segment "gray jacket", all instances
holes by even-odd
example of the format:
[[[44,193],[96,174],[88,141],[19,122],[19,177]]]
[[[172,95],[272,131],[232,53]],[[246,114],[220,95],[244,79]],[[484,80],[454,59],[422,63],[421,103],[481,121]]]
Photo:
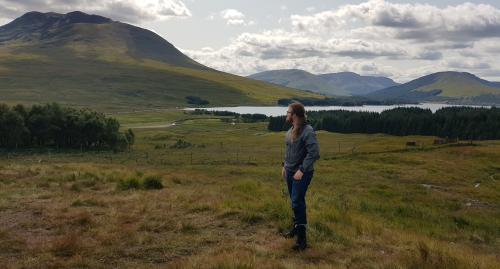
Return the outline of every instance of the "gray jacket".
[[[295,171],[299,168],[302,172],[313,171],[314,169],[314,162],[320,158],[319,151],[319,146],[316,139],[316,135],[314,130],[311,125],[305,124],[304,128],[298,138],[292,143],[291,139],[293,127],[292,127],[287,131],[285,140],[286,144],[286,152],[284,165],[286,169]]]

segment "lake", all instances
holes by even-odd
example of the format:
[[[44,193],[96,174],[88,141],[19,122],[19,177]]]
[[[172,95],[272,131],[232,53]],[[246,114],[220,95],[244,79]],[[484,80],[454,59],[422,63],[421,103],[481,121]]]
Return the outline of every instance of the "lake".
[[[356,111],[377,112],[379,113],[383,111],[392,109],[398,107],[419,107],[425,109],[430,109],[433,113],[441,108],[445,107],[458,106],[463,106],[461,105],[456,105],[433,103],[423,103],[419,104],[413,104],[391,105],[375,105],[353,106],[306,106],[306,111],[314,111],[335,110]],[[287,107],[281,106],[238,106],[236,107],[222,107],[200,108],[210,111],[226,111],[233,112],[241,114],[264,114],[268,116],[279,116],[286,115]],[[186,108],[186,110],[194,110],[197,108]],[[480,106],[470,106],[473,107],[482,107]],[[484,106],[488,108],[490,107]]]

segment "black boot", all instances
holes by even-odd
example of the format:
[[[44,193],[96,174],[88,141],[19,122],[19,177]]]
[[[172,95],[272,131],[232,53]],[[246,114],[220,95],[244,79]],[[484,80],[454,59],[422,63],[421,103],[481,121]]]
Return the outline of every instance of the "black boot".
[[[293,247],[293,250],[297,251],[301,251],[306,249],[307,247],[306,230],[306,226],[302,225],[297,225],[296,228],[297,232],[296,230],[297,238],[296,243]]]
[[[297,225],[293,225],[295,226],[291,229],[282,233],[282,236],[286,238],[292,238],[296,236],[297,234]]]

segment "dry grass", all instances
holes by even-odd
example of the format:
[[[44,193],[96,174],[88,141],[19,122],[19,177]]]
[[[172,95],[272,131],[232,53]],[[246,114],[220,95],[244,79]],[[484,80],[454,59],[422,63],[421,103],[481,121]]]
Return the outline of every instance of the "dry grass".
[[[310,248],[301,254],[290,251],[293,242],[280,237],[278,232],[289,226],[291,215],[284,184],[280,178],[278,162],[283,134],[267,134],[262,124],[245,124],[230,129],[221,122],[208,121],[202,126],[189,124],[163,131],[146,130],[138,132],[138,143],[132,153],[94,153],[24,154],[0,159],[0,263],[8,268],[498,268],[500,264],[500,210],[499,206],[500,148],[498,141],[481,142],[480,146],[448,147],[428,147],[416,150],[404,150],[404,138],[376,135],[344,135],[319,133],[323,159],[318,164],[308,197],[309,229]],[[136,177],[139,181],[150,176],[161,180],[164,188],[155,190],[117,188],[122,180]],[[196,148],[195,161],[185,158],[193,149],[168,149],[161,151],[154,149],[155,143],[173,143],[180,137],[197,144],[204,143],[205,147]],[[349,148],[338,150],[338,141],[357,144],[359,152],[352,154]],[[239,151],[237,160],[229,155],[236,144]],[[432,137],[416,137],[424,141],[431,141]]]

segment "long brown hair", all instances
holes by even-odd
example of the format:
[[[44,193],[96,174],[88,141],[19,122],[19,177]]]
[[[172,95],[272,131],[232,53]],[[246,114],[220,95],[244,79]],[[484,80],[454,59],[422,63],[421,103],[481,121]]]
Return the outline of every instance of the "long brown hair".
[[[293,103],[288,106],[291,108],[292,116],[295,114],[299,120],[299,124],[294,124],[294,128],[292,130],[292,141],[294,141],[301,133],[304,127],[304,123],[306,122],[307,118],[305,112],[305,110],[304,105],[298,102]]]

